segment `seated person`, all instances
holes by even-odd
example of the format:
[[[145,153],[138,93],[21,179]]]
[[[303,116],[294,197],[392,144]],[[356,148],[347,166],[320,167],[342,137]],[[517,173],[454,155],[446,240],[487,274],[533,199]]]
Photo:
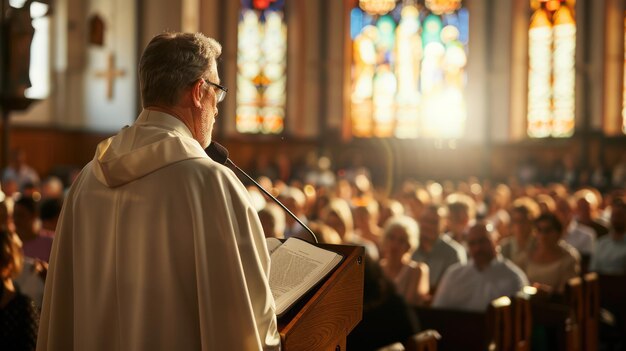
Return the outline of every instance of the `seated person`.
[[[315,233],[319,243],[331,244],[338,245],[342,244],[341,238],[337,232],[331,227],[325,224],[320,221],[311,221],[308,225],[311,230]],[[308,240],[307,237],[303,239]]]
[[[0,230],[0,277],[2,281],[0,283],[0,350],[34,350],[37,341],[38,319],[38,315],[32,300],[21,292],[13,280],[20,272],[22,268],[22,254],[19,245],[18,239],[11,233],[5,230]]]
[[[23,192],[24,186],[29,183],[34,184],[39,184],[40,179],[36,171],[26,163],[26,152],[20,148],[12,151],[10,164],[4,171],[2,178],[2,184],[10,180],[15,180],[15,181],[20,192]]]
[[[382,228],[378,226],[378,203],[372,200],[361,204],[354,209],[354,218],[355,234],[376,244],[378,249],[380,250],[380,245],[382,233]]]
[[[39,221],[39,211],[37,203],[32,197],[23,196],[14,203],[13,217],[16,231],[23,244],[24,255],[33,258],[38,259],[44,262],[48,262],[50,256],[53,238],[41,234],[41,224]]]
[[[307,224],[308,220],[304,211],[306,203],[306,196],[301,190],[295,187],[287,187],[279,194],[278,198],[288,209],[304,223]],[[297,221],[290,216],[285,216],[284,238],[288,238],[306,230]]]
[[[501,242],[501,253],[505,258],[509,259],[520,268],[527,261],[529,252],[533,249],[536,240],[533,231],[533,221],[539,214],[539,208],[535,201],[528,197],[524,197],[515,201],[511,210],[510,219],[510,230],[511,236],[504,238]]]
[[[341,237],[343,244],[364,246],[366,253],[371,260],[378,261],[379,259],[379,253],[376,244],[368,240],[357,235],[354,231],[353,217],[351,210],[347,201],[340,198],[333,198],[322,212],[321,217],[322,222],[335,230]]]
[[[410,257],[411,253],[417,248],[419,235],[418,226],[413,218],[406,216],[397,216],[389,219],[383,231],[382,250],[383,258],[380,263],[384,273],[389,279],[393,281],[398,293],[403,296],[407,302],[412,305],[422,305],[429,293],[428,265],[414,261]]]
[[[598,240],[594,253],[591,258],[590,271],[594,271],[603,274],[626,274],[626,202],[622,201],[616,201],[612,206],[610,222],[610,229],[609,233]]]
[[[402,296],[397,294],[392,282],[386,278],[377,262],[365,259],[364,265],[363,317],[359,324],[351,331],[347,338],[347,350],[373,351],[385,346],[399,342],[403,343],[406,350],[417,350],[412,336],[420,331],[419,324],[417,318]]]
[[[429,269],[429,281],[431,292],[433,294],[444,272],[452,265],[456,263],[466,264],[467,259],[467,255],[465,250],[462,245],[446,235],[441,235],[440,225],[441,219],[439,212],[440,207],[437,205],[428,205],[422,212],[421,216],[418,220],[420,233],[419,240],[419,245],[412,255],[412,259],[418,262],[425,262]]]
[[[485,312],[491,301],[502,296],[509,296],[513,295],[529,282],[524,273],[510,261],[497,254],[495,240],[492,228],[480,223],[470,228],[467,237],[470,259],[469,264],[456,264],[450,267],[444,275],[434,298],[433,307],[481,312]]]
[[[457,242],[464,246],[466,245],[466,234],[471,222],[473,222],[475,218],[475,203],[473,199],[464,194],[455,193],[450,195],[446,198],[448,212],[447,225],[448,232],[445,234]]]
[[[258,215],[266,238],[273,237],[282,239],[284,236],[285,227],[286,223],[285,218],[285,214],[279,206],[272,203],[267,203],[262,209],[258,211]]]
[[[607,234],[609,230],[606,225],[599,220],[598,215],[598,207],[602,200],[599,192],[593,188],[591,189],[581,189],[574,194],[574,198],[576,202],[575,212],[577,221],[582,224],[587,226],[593,229],[597,239]]]
[[[404,214],[404,207],[399,201],[392,199],[387,198],[383,198],[378,201],[379,209],[379,213],[377,223],[378,226],[382,228],[388,219],[394,216]]]
[[[40,234],[44,236],[54,237],[55,232],[59,216],[62,208],[63,202],[62,198],[50,198],[41,201],[40,210],[41,229]]]
[[[562,294],[569,279],[577,276],[580,270],[579,261],[572,249],[568,249],[568,245],[563,244],[561,237],[564,229],[558,218],[552,214],[543,214],[535,220],[535,227],[537,234],[537,244],[528,256],[528,261],[522,268],[525,272],[530,282],[540,290],[540,292]]]
[[[578,222],[574,217],[574,211],[570,199],[561,198],[556,201],[556,209],[555,213],[564,228],[562,235],[563,240],[578,250],[579,254],[587,256],[591,254],[594,248],[596,235],[593,229]]]
[[[45,280],[48,269],[48,264],[39,260],[28,257],[24,257],[23,262],[23,266],[20,273],[13,279],[14,283],[18,285],[21,292],[26,295],[32,300],[37,311],[40,312],[42,307],[45,284]],[[21,251],[21,243],[19,243],[20,249]]]
[[[41,200],[50,199],[61,199],[64,194],[64,187],[63,183],[59,177],[53,176],[49,176],[42,182],[41,187]]]

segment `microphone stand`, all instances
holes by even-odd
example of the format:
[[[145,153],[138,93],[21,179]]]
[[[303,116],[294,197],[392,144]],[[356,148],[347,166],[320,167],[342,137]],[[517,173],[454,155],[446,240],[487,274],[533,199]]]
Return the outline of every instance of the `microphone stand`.
[[[228,158],[226,160],[226,164],[232,167],[249,180],[267,196],[270,198],[284,210],[304,228],[305,228],[307,232],[311,235],[315,242],[315,243],[319,243],[317,237],[313,231],[307,226],[294,214],[283,204],[270,193],[259,184],[251,177]]]

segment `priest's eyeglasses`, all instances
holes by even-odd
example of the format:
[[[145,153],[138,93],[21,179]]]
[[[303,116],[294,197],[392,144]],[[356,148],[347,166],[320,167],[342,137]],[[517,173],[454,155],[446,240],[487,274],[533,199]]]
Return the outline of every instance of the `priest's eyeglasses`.
[[[216,93],[217,103],[222,102],[225,98],[228,88],[227,88],[223,86],[212,82],[205,79],[202,80],[206,83],[206,84],[211,85],[217,88]]]

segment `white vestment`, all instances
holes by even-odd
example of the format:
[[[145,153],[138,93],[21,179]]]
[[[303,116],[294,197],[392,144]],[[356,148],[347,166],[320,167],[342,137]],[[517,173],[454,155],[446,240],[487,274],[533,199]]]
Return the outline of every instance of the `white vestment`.
[[[117,135],[99,144],[94,158],[83,170],[69,192],[57,226],[47,280],[36,350],[255,350],[280,348],[280,337],[277,331],[274,301],[268,284],[270,262],[261,225],[244,187],[229,169],[211,160],[181,121],[164,113],[144,110],[133,126],[124,129]]]

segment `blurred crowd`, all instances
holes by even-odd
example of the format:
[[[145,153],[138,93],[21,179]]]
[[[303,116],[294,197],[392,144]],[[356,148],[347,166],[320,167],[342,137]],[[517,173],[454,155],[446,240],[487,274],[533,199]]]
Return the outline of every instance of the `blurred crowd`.
[[[276,196],[294,214],[315,232],[320,242],[363,246],[367,255],[363,321],[350,336],[349,345],[358,350],[372,349],[398,341],[409,343],[408,337],[420,329],[416,319],[408,312],[412,306],[484,311],[492,300],[503,295],[510,296],[524,287],[533,287],[538,295],[552,296],[562,294],[568,279],[588,271],[610,274],[626,274],[626,157],[612,170],[600,168],[583,172],[576,170],[566,158],[561,167],[550,172],[541,171],[531,162],[524,162],[507,182],[500,182],[472,177],[463,181],[407,179],[393,186],[379,187],[372,182],[372,170],[362,166],[334,169],[330,158],[320,157],[302,167],[290,168],[288,161],[280,162],[279,167],[271,167],[268,162],[260,162],[253,172],[259,184]],[[0,349],[17,345],[35,345],[37,321],[54,233],[64,195],[71,183],[71,174],[66,179],[50,176],[43,179],[28,165],[24,153],[17,150],[9,167],[3,171],[0,199],[0,265],[3,282],[0,295]],[[248,185],[251,200],[257,210],[266,237],[308,237],[306,230],[254,186]]]
[[[391,189],[377,187],[372,181],[371,170],[363,166],[333,170],[328,159],[320,159],[318,166],[290,172],[297,175],[287,180],[271,177],[285,172],[261,172],[257,180],[318,234],[319,240],[328,243],[364,246],[367,255],[364,319],[349,339],[349,344],[360,350],[407,340],[411,332],[419,329],[411,318],[386,319],[378,307],[391,311],[418,306],[484,312],[492,300],[502,296],[513,296],[522,289],[548,301],[561,299],[568,280],[590,271],[606,274],[626,275],[626,158],[613,169],[585,173],[574,168],[567,156],[560,167],[540,171],[531,164],[523,164],[505,183],[473,177],[459,181],[406,179]],[[248,189],[258,210],[266,236],[284,238],[295,236],[308,237],[303,228],[251,185]],[[379,284],[368,284],[368,277],[374,281]],[[389,301],[396,301],[395,307],[389,306]]]

